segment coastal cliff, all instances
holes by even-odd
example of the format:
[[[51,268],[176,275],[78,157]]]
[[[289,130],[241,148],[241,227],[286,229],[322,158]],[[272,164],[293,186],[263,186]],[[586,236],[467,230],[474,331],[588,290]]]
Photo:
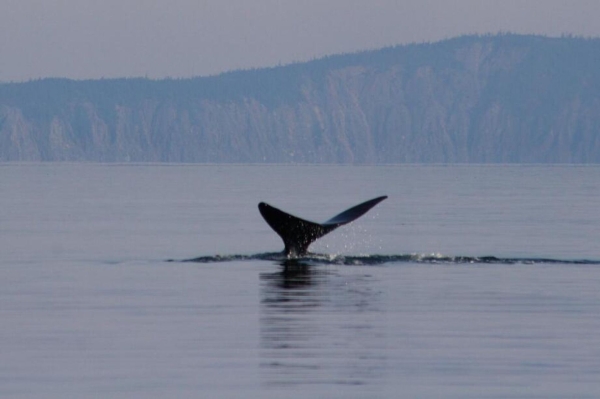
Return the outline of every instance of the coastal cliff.
[[[216,76],[187,79],[107,79],[80,81],[54,79],[0,84],[0,161],[176,162],[285,163],[600,163],[600,39],[565,38],[513,35],[488,36],[466,36],[430,44],[414,44],[352,54],[339,55],[281,67],[231,72]]]

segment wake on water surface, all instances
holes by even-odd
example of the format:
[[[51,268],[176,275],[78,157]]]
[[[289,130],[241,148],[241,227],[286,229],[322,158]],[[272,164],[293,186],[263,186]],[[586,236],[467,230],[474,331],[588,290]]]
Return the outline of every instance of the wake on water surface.
[[[340,255],[316,254],[310,253],[300,257],[289,257],[279,251],[275,253],[243,254],[223,255],[203,256],[179,261],[181,262],[210,263],[262,260],[277,262],[281,264],[295,263],[309,265],[380,265],[390,263],[412,263],[435,264],[504,264],[508,265],[519,264],[553,264],[576,265],[600,265],[600,260],[580,259],[533,258],[513,258],[490,256],[454,256],[413,254],[383,255],[376,254],[370,255]]]
[[[282,239],[285,245],[284,252],[251,254],[247,255],[241,254],[204,256],[184,260],[180,262],[210,263],[259,260],[276,262],[282,265],[379,265],[391,263],[457,264],[553,264],[576,265],[600,265],[600,260],[578,259],[536,258],[520,258],[488,256],[456,256],[413,254],[385,255],[378,254],[368,255],[333,255],[312,253],[308,252],[308,247],[312,242],[340,226],[350,223],[363,215],[375,206],[388,197],[384,195],[364,202],[346,210],[323,223],[316,223],[302,219],[262,202],[258,206],[261,214],[265,220]]]

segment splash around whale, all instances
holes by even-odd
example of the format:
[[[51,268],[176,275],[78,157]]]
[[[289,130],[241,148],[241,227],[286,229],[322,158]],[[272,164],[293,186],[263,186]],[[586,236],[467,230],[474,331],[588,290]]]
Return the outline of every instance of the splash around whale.
[[[490,256],[450,256],[439,254],[386,254],[352,255],[308,253],[300,257],[287,257],[281,251],[271,253],[245,254],[214,255],[204,256],[184,260],[181,262],[205,263],[223,263],[241,261],[270,261],[283,266],[297,265],[306,266],[329,265],[364,266],[374,266],[388,264],[407,264],[470,265],[531,265],[546,264],[583,265],[596,266],[600,265],[600,260],[592,259],[567,259],[536,257],[529,257],[517,258]]]
[[[396,255],[384,254],[358,255],[326,254],[310,253],[308,248],[312,242],[332,231],[359,218],[375,206],[388,197],[381,196],[362,203],[350,208],[322,223],[318,223],[302,219],[262,202],[258,206],[260,213],[268,224],[282,239],[285,247],[283,252],[273,252],[253,254],[238,254],[203,256],[185,260],[181,262],[210,263],[262,260],[273,261],[284,266],[297,265],[315,265],[319,264],[336,265],[378,265],[390,263],[462,264],[502,264],[507,265],[522,264],[526,265],[545,264],[586,265],[600,265],[600,260],[590,259],[562,259],[542,257],[509,258],[492,256],[447,256],[439,254],[400,254]],[[169,262],[176,261],[170,258]]]

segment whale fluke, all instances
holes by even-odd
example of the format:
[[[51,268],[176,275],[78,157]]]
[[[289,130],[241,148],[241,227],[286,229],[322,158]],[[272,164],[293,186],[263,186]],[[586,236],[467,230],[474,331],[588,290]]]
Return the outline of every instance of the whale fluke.
[[[380,196],[350,208],[323,223],[317,223],[305,220],[280,210],[264,202],[259,203],[258,207],[261,214],[270,227],[282,238],[285,246],[284,253],[288,256],[300,256],[307,253],[309,245],[316,240],[341,226],[351,222],[363,215],[380,202],[387,198],[387,196]]]

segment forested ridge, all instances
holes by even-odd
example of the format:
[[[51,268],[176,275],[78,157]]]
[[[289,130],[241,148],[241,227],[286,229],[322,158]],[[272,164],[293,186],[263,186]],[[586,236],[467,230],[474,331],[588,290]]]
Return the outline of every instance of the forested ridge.
[[[482,36],[465,36],[434,43],[415,44],[334,56],[285,66],[230,72],[215,76],[186,79],[106,79],[92,80],[44,79],[20,83],[0,83],[0,161],[178,162],[371,163],[600,163],[600,40],[568,37],[555,38],[507,34]]]

